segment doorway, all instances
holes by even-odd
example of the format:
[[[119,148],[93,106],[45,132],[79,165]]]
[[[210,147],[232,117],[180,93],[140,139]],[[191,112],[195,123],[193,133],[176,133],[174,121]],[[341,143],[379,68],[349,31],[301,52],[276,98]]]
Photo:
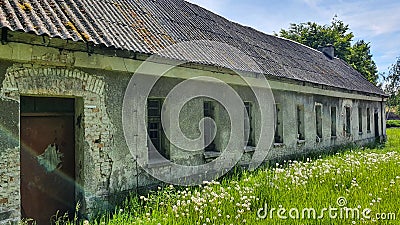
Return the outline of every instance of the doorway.
[[[376,138],[380,137],[379,130],[379,116],[378,109],[375,109],[374,112],[374,126],[375,136]]]
[[[39,224],[51,224],[54,219],[56,214],[60,217],[66,213],[69,217],[73,217],[76,200],[75,199],[75,134],[74,123],[75,99],[71,98],[26,97],[21,97],[20,122],[21,158],[21,184],[20,188],[21,194],[21,214],[22,218],[30,218],[35,220]]]

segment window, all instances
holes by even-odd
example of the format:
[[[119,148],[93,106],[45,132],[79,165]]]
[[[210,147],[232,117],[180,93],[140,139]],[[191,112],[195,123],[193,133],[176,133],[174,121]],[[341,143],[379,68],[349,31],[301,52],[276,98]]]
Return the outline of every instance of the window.
[[[348,135],[352,134],[351,133],[351,108],[347,106],[345,108],[345,124],[344,129],[345,127],[345,133]]]
[[[317,138],[320,142],[320,138],[321,140],[323,136],[322,135],[322,107],[321,105],[317,105],[315,106],[316,120],[316,132]]]
[[[337,111],[336,107],[331,107],[331,135],[332,137],[336,137],[337,135],[337,129],[336,125],[337,127],[336,118],[336,111]]]
[[[151,141],[152,145],[150,144],[148,145],[150,151],[158,151],[163,157],[168,158],[167,152],[166,152],[164,144],[164,139],[165,135],[162,126],[161,120],[161,116],[162,100],[160,99],[148,99],[147,102],[147,115],[148,133],[149,141]]]
[[[367,132],[370,133],[371,131],[371,115],[370,108],[367,108],[367,124],[366,122],[367,126]]]
[[[204,135],[205,151],[213,151],[217,150],[215,148],[214,140],[212,140],[214,136],[214,126],[212,122],[206,120],[204,126]],[[204,101],[203,106],[203,111],[204,117],[207,117],[212,119],[215,121],[214,109],[213,102],[211,101]]]
[[[363,126],[362,113],[362,109],[360,106],[358,109],[358,114],[359,130],[360,135],[363,131]]]
[[[245,110],[244,114],[245,113],[247,113],[248,117],[248,119],[247,120],[245,116],[244,123],[244,140],[245,142],[247,138],[247,142],[245,146],[255,146],[254,140],[253,127],[252,110],[252,106],[250,102],[244,102]]]
[[[297,111],[296,115],[297,119],[297,139],[300,140],[305,140],[305,134],[304,117],[304,106],[302,105],[298,105],[297,107]]]
[[[281,106],[280,104],[276,104],[275,107],[275,135],[274,137],[275,143],[283,143],[283,129],[282,112]]]

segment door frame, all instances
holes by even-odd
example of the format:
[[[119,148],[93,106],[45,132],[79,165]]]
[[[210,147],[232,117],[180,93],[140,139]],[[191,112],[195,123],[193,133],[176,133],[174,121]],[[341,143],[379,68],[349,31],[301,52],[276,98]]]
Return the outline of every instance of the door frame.
[[[20,122],[22,117],[54,117],[73,116],[73,128],[74,150],[74,178],[73,176],[74,184],[74,198],[73,202],[75,205],[83,201],[83,190],[79,188],[80,179],[78,180],[80,176],[81,171],[78,170],[82,167],[77,163],[84,158],[83,152],[84,132],[83,116],[84,112],[84,106],[82,97],[69,96],[59,96],[37,95],[20,95],[20,114],[19,116]],[[21,98],[49,98],[70,99],[74,99],[74,104],[71,112],[52,112],[25,113],[21,111]],[[22,199],[20,199],[20,212],[22,218],[23,212],[22,203]],[[20,132],[19,138],[21,142],[21,131],[22,127],[19,128]],[[19,190],[21,191],[22,185],[20,184]],[[21,163],[20,164],[20,177],[21,175]]]

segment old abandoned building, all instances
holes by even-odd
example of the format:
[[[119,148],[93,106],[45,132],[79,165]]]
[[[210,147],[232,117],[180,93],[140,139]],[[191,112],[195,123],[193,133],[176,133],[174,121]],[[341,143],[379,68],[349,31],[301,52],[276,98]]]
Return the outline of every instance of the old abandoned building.
[[[252,150],[263,137],[258,137],[257,132],[259,124],[254,96],[235,81],[235,70],[240,70],[256,83],[262,77],[267,77],[275,99],[275,133],[272,146],[257,146],[268,153],[267,159],[304,153],[346,143],[366,143],[385,137],[385,118],[382,114],[385,104],[385,94],[342,60],[335,57],[330,47],[320,52],[288,40],[265,34],[251,28],[236,24],[198,6],[181,0],[128,1],[116,0],[11,0],[0,2],[0,21],[1,33],[0,58],[0,220],[4,223],[18,220],[22,217],[31,217],[43,223],[58,210],[62,212],[73,209],[78,201],[82,204],[82,213],[89,215],[97,210],[112,207],[114,196],[159,182],[138,166],[125,140],[122,120],[123,102],[128,83],[141,64],[152,55],[178,43],[190,41],[206,40],[235,47],[256,62],[256,67],[221,47],[205,54],[201,48],[184,49],[167,55],[165,63],[171,59],[191,62],[173,68],[153,88],[147,103],[147,113],[131,115],[135,121],[144,117],[148,124],[147,131],[134,133],[134,149],[147,151],[149,140],[165,157],[174,162],[189,165],[203,164],[217,157],[226,144],[226,133],[229,128],[225,113],[218,103],[206,98],[195,99],[185,106],[185,112],[180,117],[182,129],[191,139],[199,136],[197,125],[204,116],[214,118],[218,128],[214,141],[202,149],[185,154],[166,140],[161,127],[161,105],[170,90],[182,81],[195,76],[203,76],[217,78],[233,86],[243,100],[248,116],[248,138],[241,163],[245,164],[254,152]],[[154,169],[169,176],[184,176],[168,172],[168,165],[148,162]]]

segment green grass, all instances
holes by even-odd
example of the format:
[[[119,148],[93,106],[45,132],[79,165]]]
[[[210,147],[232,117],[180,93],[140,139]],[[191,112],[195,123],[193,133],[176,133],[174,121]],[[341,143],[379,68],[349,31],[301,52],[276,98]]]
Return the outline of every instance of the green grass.
[[[289,161],[282,165],[277,165],[273,168],[265,168],[252,172],[245,172],[226,178],[219,182],[211,182],[200,186],[183,189],[170,186],[145,196],[129,198],[123,205],[112,214],[106,214],[94,221],[83,221],[84,224],[217,224],[382,224],[400,224],[400,129],[388,129],[388,141],[384,147],[374,149],[362,148],[351,148],[334,155],[299,161]],[[347,214],[343,207],[338,207],[337,200],[343,196],[347,202],[346,207],[359,209],[360,213],[367,208],[371,209],[370,218],[353,219],[349,213],[350,218],[346,219]],[[307,208],[314,208],[320,217],[324,208],[338,208],[338,218],[331,218],[326,210],[322,219],[307,218],[307,214],[302,219],[302,209]],[[277,212],[279,208],[291,211],[291,215],[296,217],[296,208],[299,212],[299,219],[288,218],[284,219],[278,218]],[[275,208],[272,220],[269,214],[266,219],[258,218],[257,212],[266,205],[268,209]],[[396,220],[377,221],[375,213],[395,213]],[[289,217],[290,213],[286,212],[285,216]],[[340,220],[340,209],[343,213]]]
[[[386,122],[388,128],[395,127],[400,127],[400,120],[388,120],[387,123]]]

